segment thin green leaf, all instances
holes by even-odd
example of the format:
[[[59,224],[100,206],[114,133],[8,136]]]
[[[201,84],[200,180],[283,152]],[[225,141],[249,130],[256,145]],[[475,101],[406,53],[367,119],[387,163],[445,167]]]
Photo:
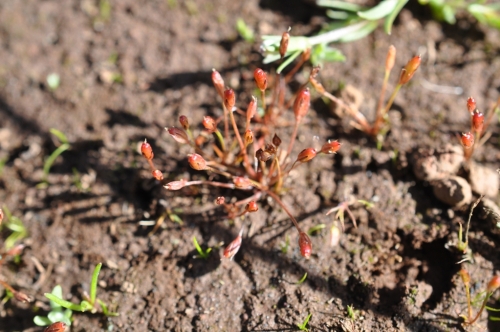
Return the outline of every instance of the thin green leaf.
[[[92,304],[89,302],[85,300],[82,300],[80,303],[81,311],[83,312],[90,311],[92,312],[94,308]]]
[[[115,317],[119,316],[119,313],[115,312],[110,312],[108,309],[106,304],[102,301],[98,299],[97,300],[97,301],[100,305],[102,309],[104,315],[108,317]]]
[[[55,150],[47,159],[44,164],[43,173],[44,173],[44,177],[45,179],[48,175],[50,171],[50,169],[58,156],[62,154],[62,153],[70,148],[70,146],[68,143],[64,143]]]
[[[49,293],[45,293],[44,296],[48,298],[49,300],[53,301],[63,307],[74,311],[78,311],[82,312],[82,307],[78,304],[73,303],[62,299],[54,295]]]
[[[51,293],[53,295],[59,298],[63,298],[63,293],[62,288],[60,285],[56,285],[53,289]],[[52,310],[61,310],[62,306],[57,303],[53,301],[50,301],[50,306]]]
[[[53,323],[48,319],[48,317],[39,316],[35,316],[33,320],[34,324],[38,326],[47,326]]]
[[[61,143],[69,143],[69,141],[66,135],[62,132],[57,129],[53,128],[52,128],[48,131],[58,138]]]
[[[299,56],[302,52],[301,50],[298,50],[290,56],[278,67],[277,72],[279,74],[280,74],[282,70],[292,62],[293,62],[293,60]]]
[[[365,8],[361,6],[356,4],[345,1],[333,0],[319,0],[316,2],[318,6],[322,7],[326,7],[338,9],[348,11],[356,12],[364,9]]]
[[[342,43],[350,42],[363,38],[368,35],[376,29],[378,25],[378,21],[366,21],[366,25],[355,31],[354,31],[340,39],[339,42],[344,42]]]
[[[253,42],[255,38],[253,30],[248,26],[242,18],[238,18],[236,24],[236,29],[241,37],[246,41],[249,42]]]
[[[299,285],[303,283],[306,279],[308,274],[307,273],[306,271],[305,273],[301,279],[297,282],[297,285]]]
[[[383,0],[377,5],[367,10],[363,11],[358,11],[357,13],[359,17],[369,20],[377,20],[387,16],[388,15],[393,12],[393,11],[396,7],[398,3],[398,0]]]
[[[102,265],[102,263],[98,263],[95,268],[93,272],[92,278],[90,286],[90,301],[91,306],[93,306],[95,302],[96,298],[97,286],[98,278]]]
[[[347,20],[356,15],[354,15],[348,12],[344,11],[332,10],[330,9],[325,12],[326,16],[332,19],[337,20],[343,20],[341,21]]]
[[[386,18],[384,22],[384,31],[389,35],[391,35],[392,26],[395,19],[404,6],[408,1],[409,0],[397,0],[397,4],[393,10]]]
[[[500,5],[495,6],[491,5],[487,6],[488,5],[473,4],[468,6],[469,11],[480,23],[488,25],[497,29],[500,29]]]
[[[48,313],[47,317],[52,323],[57,322],[64,322],[69,320],[67,318],[62,311],[52,311]]]

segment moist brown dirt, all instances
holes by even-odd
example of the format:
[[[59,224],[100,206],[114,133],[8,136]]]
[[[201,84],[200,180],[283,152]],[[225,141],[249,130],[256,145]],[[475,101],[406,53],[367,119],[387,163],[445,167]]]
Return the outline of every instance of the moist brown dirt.
[[[0,180],[0,202],[21,218],[29,232],[20,264],[3,265],[1,277],[36,299],[31,305],[11,300],[0,305],[0,331],[42,331],[32,323],[35,314],[46,314],[50,307],[43,294],[59,283],[70,300],[79,302],[96,263],[104,262],[97,296],[121,314],[117,317],[75,313],[71,331],[292,331],[311,312],[310,331],[500,331],[485,312],[474,326],[463,328],[459,315],[466,314],[465,294],[457,274],[462,256],[456,249],[458,225],[466,221],[470,205],[452,208],[434,198],[431,182],[418,179],[413,172],[413,154],[420,149],[442,149],[470,126],[465,104],[467,96],[474,96],[480,109],[485,110],[500,96],[500,33],[464,17],[453,27],[433,21],[425,8],[411,2],[399,16],[391,37],[379,30],[365,39],[339,46],[348,61],[324,65],[319,78],[330,92],[349,83],[361,92],[364,102],[359,108],[372,120],[383,76],[383,64],[388,46],[393,43],[397,49],[396,68],[401,68],[414,54],[423,54],[423,63],[411,83],[400,91],[390,115],[392,126],[380,151],[372,140],[349,125],[349,119],[335,116],[330,106],[314,94],[313,106],[299,133],[295,152],[328,139],[340,139],[343,148],[332,158],[318,158],[298,168],[285,185],[288,190],[283,198],[305,230],[322,223],[327,227],[312,237],[314,252],[310,260],[302,259],[296,245],[297,235],[284,212],[273,201],[261,201],[258,213],[250,215],[251,229],[234,261],[221,261],[219,242],[229,243],[238,233],[241,222],[228,220],[212,202],[219,195],[233,197],[233,192],[206,188],[169,193],[152,179],[145,160],[137,151],[145,137],[155,149],[155,162],[169,179],[201,176],[190,170],[185,158],[189,150],[175,143],[162,128],[176,124],[178,116],[185,113],[197,129],[204,115],[221,115],[218,98],[210,80],[211,68],[219,69],[228,85],[236,89],[241,107],[252,93],[252,71],[262,63],[257,45],[239,39],[234,24],[239,16],[259,35],[280,34],[290,25],[294,35],[313,33],[325,19],[322,11],[305,2],[241,1],[112,1],[109,16],[99,9],[99,1],[27,1],[3,0],[0,4],[0,159],[5,161]],[[494,220],[482,219],[473,216],[469,241],[473,263],[465,263],[477,294],[500,269],[499,233]],[[373,203],[373,208],[352,205],[358,229],[348,219],[338,245],[331,248],[329,230],[334,218],[324,213],[351,195]],[[494,121],[489,141],[473,155],[476,162],[493,170],[499,167],[499,130]],[[59,157],[49,173],[47,188],[36,187],[43,180],[43,162],[59,143],[49,131],[53,127],[67,134],[72,148]],[[168,220],[151,236],[151,226],[140,226],[140,220],[156,220],[168,209],[177,212],[183,225]],[[205,247],[216,247],[207,261],[194,258],[193,235]],[[464,89],[461,95],[434,92],[425,87],[425,82]],[[60,74],[61,85],[52,91],[45,78],[51,73]],[[291,130],[279,127],[279,136],[287,143]],[[348,317],[347,306],[355,308],[355,320]],[[302,83],[309,71],[307,67],[296,79]],[[281,250],[289,238],[289,251]],[[296,283],[307,272],[305,283]],[[36,268],[38,261],[45,271]]]

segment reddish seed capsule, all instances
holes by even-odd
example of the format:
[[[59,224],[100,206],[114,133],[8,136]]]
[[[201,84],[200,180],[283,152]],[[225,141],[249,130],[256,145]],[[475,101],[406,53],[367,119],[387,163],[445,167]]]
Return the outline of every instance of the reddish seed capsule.
[[[252,182],[247,178],[243,177],[234,177],[233,179],[233,183],[234,183],[236,188],[240,188],[241,189],[245,188],[245,189],[251,186],[252,186]]]
[[[270,153],[261,149],[258,149],[256,152],[256,157],[259,161],[264,162],[266,162],[272,158],[273,154]]]
[[[296,121],[301,121],[302,118],[305,117],[309,109],[310,105],[310,92],[308,88],[302,90],[298,93],[293,106],[293,109],[295,116]]]
[[[254,140],[253,132],[249,129],[247,130],[246,130],[244,135],[245,145],[246,146],[250,145]]]
[[[479,133],[482,132],[484,123],[484,117],[483,113],[479,112],[479,110],[475,109],[475,111],[473,111],[472,120],[472,126],[474,131]]]
[[[14,291],[14,296],[16,299],[17,300],[24,303],[30,302],[32,301],[30,297],[27,295],[23,293],[18,291]]]
[[[185,131],[181,129],[174,127],[170,127],[172,128],[165,128],[174,139],[178,142],[182,144],[187,144],[189,143],[189,139]]]
[[[472,114],[476,108],[476,102],[474,98],[473,97],[469,97],[467,100],[467,107],[468,111]]]
[[[252,95],[252,99],[249,103],[246,114],[246,118],[247,122],[251,122],[250,121],[255,115],[257,111],[257,101],[255,97],[253,96]]]
[[[202,122],[203,125],[206,130],[210,133],[214,133],[217,129],[216,123],[214,119],[213,118],[209,116],[205,116]]]
[[[492,293],[497,289],[500,287],[500,277],[498,276],[494,276],[490,281],[487,286],[487,291],[488,293]]]
[[[301,151],[298,156],[297,159],[298,162],[307,162],[313,159],[317,154],[316,150],[313,148],[308,148]]]
[[[399,84],[403,85],[404,84],[408,83],[418,68],[421,62],[421,58],[419,54],[418,56],[413,57],[406,65],[402,70],[399,81]]]
[[[238,235],[224,250],[223,254],[224,258],[228,258],[228,259],[232,260],[233,258],[239,250],[241,246],[242,240],[243,229],[241,229]]]
[[[235,94],[233,90],[231,89],[226,89],[224,92],[224,104],[227,110],[232,111],[233,108],[235,104]]]
[[[266,90],[267,88],[267,75],[262,69],[258,68],[254,70],[254,77],[257,87],[262,91]]]
[[[141,146],[141,152],[144,157],[148,160],[152,160],[154,156],[154,154],[151,146],[148,142],[147,144],[146,138],[145,140]]]
[[[179,118],[179,121],[181,125],[184,129],[184,130],[188,130],[189,128],[189,122],[187,117],[183,115],[182,114]]]
[[[159,170],[157,169],[152,172],[153,177],[157,180],[160,181],[164,179],[162,172]]]
[[[469,284],[470,282],[470,276],[468,272],[464,269],[461,269],[459,272],[459,274],[464,284]]]
[[[246,205],[246,209],[245,210],[250,213],[253,212],[254,212],[258,211],[258,207],[256,202],[255,201],[251,201]]]
[[[290,37],[289,33],[290,29],[289,27],[288,31],[284,32],[282,35],[282,37],[280,43],[279,52],[282,59],[286,54],[289,42]]]
[[[183,179],[182,180],[174,181],[170,182],[163,186],[168,190],[179,190],[183,188],[186,184],[187,181]]]
[[[225,197],[221,196],[217,197],[217,198],[215,202],[218,205],[223,205],[225,202]]]
[[[189,154],[188,157],[188,162],[193,169],[198,170],[204,170],[207,168],[207,164],[206,161],[201,155],[197,154]]]
[[[391,71],[394,66],[395,63],[396,49],[393,44],[389,48],[386,58],[385,67],[386,71]]]
[[[281,145],[282,141],[275,133],[272,140],[273,145],[278,148]]]
[[[57,322],[50,325],[46,328],[45,328],[44,332],[64,332],[66,329],[66,324],[62,322]]]
[[[474,144],[474,135],[469,132],[465,133],[462,133],[461,138],[461,142],[464,148],[468,149],[472,147]]]
[[[331,141],[329,140],[328,142],[323,145],[320,151],[322,153],[327,154],[331,154],[335,153],[340,149],[341,143],[340,144],[337,140]]]
[[[311,255],[312,251],[312,243],[308,235],[304,232],[300,232],[299,237],[299,246],[301,254],[301,255],[307,259],[309,259]]]
[[[224,81],[222,77],[219,72],[214,69],[212,69],[212,81],[216,90],[221,98],[223,98],[224,92]]]

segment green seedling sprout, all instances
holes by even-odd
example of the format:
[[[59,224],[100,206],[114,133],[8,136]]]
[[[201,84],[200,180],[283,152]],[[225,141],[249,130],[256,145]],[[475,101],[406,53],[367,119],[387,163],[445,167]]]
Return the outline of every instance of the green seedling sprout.
[[[312,316],[312,313],[309,313],[307,317],[305,319],[301,324],[296,324],[296,326],[300,329],[298,330],[305,331],[309,331],[307,327],[308,324]]]
[[[198,253],[198,255],[193,257],[197,257],[205,259],[205,260],[208,259],[210,252],[211,254],[212,249],[211,247],[207,248],[206,251],[203,250],[199,244],[195,236],[193,236],[193,243]]]
[[[349,318],[353,321],[355,321],[357,318],[359,311],[360,310],[355,310],[353,305],[347,305],[347,313]]]
[[[83,296],[87,299],[82,300],[79,304],[64,300],[64,299],[51,293],[46,293],[44,294],[49,300],[54,302],[62,307],[72,310],[72,311],[97,313],[95,306],[96,301],[100,304],[103,312],[107,316],[118,316],[118,313],[114,312],[109,312],[108,308],[104,305],[102,301],[96,300],[97,287],[98,277],[103,263],[98,263],[94,269],[90,285],[90,296]]]
[[[49,88],[54,91],[55,90],[60,86],[60,76],[56,73],[52,73],[47,76],[46,80]]]
[[[4,227],[8,228],[12,233],[6,238],[4,246],[7,251],[11,249],[15,246],[17,242],[21,240],[27,236],[27,230],[21,219],[12,215],[10,211],[7,206],[3,206],[3,209],[5,216],[6,221],[4,223],[0,223],[0,231]]]
[[[49,173],[52,166],[55,161],[60,155],[71,147],[69,142],[65,134],[58,130],[51,127],[50,131],[53,135],[57,137],[61,144],[51,154],[44,162],[42,184],[41,182],[40,186],[47,186],[47,178]]]
[[[468,254],[467,256],[468,246],[468,235],[470,226],[470,222],[473,214],[474,209],[475,209],[484,196],[481,196],[472,206],[469,214],[466,226],[465,235],[465,237],[463,237],[463,230],[462,225],[459,221],[458,242],[456,246],[458,250],[464,253],[463,259],[456,263],[460,264],[466,261],[470,260],[470,258]]]
[[[72,310],[68,308],[64,310],[61,305],[56,302],[51,300],[50,303],[51,310],[47,316],[38,316],[38,315],[34,317],[33,322],[38,326],[47,326],[54,323],[58,322],[62,322],[70,326],[71,324]],[[62,286],[56,285],[50,294],[58,298],[63,298]]]
[[[303,283],[306,279],[308,274],[307,273],[306,271],[305,273],[302,277],[296,284],[299,285]]]
[[[287,254],[290,246],[290,239],[288,235],[286,235],[285,238],[285,242],[281,242],[281,246],[280,249],[283,254]]]
[[[313,235],[319,233],[322,229],[326,228],[326,225],[324,224],[318,224],[308,229],[307,233],[310,235]]]
[[[255,37],[254,32],[245,22],[242,18],[238,18],[236,24],[236,29],[238,33],[245,41],[249,43],[253,43],[255,41]]]

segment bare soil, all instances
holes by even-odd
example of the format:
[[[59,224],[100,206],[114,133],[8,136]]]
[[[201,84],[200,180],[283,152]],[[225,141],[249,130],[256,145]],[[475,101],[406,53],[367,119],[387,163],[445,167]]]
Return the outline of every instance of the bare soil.
[[[297,235],[285,213],[272,201],[261,201],[259,212],[250,216],[251,229],[234,261],[220,261],[220,242],[228,243],[237,235],[242,221],[229,221],[213,203],[217,196],[233,197],[233,192],[206,188],[169,193],[153,178],[138,148],[145,137],[155,148],[155,162],[169,180],[200,176],[188,167],[185,149],[172,140],[163,128],[177,124],[178,115],[188,115],[192,124],[198,127],[204,114],[221,115],[220,103],[210,80],[211,68],[219,69],[227,83],[236,90],[242,108],[252,92],[252,71],[262,63],[257,45],[240,40],[234,27],[240,16],[257,34],[280,34],[290,25],[294,35],[316,32],[325,20],[324,12],[304,1],[144,1],[110,1],[109,16],[95,0],[71,1],[2,0],[0,4],[0,159],[5,161],[0,180],[0,202],[23,221],[29,232],[20,264],[9,263],[0,270],[3,278],[35,299],[30,305],[11,300],[0,304],[0,331],[43,331],[33,324],[33,316],[50,311],[44,294],[60,283],[69,300],[80,301],[97,262],[104,262],[97,295],[121,316],[74,313],[73,331],[292,331],[311,312],[310,331],[500,331],[500,325],[492,323],[486,310],[474,326],[463,328],[460,315],[466,314],[465,293],[457,275],[462,254],[455,249],[459,224],[465,222],[478,193],[456,208],[439,201],[434,194],[435,181],[415,176],[414,166],[449,143],[458,144],[457,134],[468,130],[469,119],[464,102],[472,95],[484,111],[500,96],[500,33],[463,16],[454,27],[433,21],[425,7],[412,2],[401,13],[390,37],[379,30],[365,39],[337,46],[347,56],[347,62],[325,64],[319,79],[333,93],[349,83],[363,95],[362,111],[372,119],[383,76],[383,65],[388,46],[393,43],[397,49],[397,69],[415,54],[423,54],[423,64],[411,83],[401,91],[390,114],[392,127],[380,151],[373,140],[349,126],[349,119],[337,117],[317,94],[300,134],[294,152],[328,139],[339,139],[343,145],[337,156],[320,158],[297,169],[286,184],[288,191],[283,197],[305,230],[322,223],[327,227],[312,237],[314,253],[309,261],[302,258],[296,245]],[[466,263],[476,295],[500,269],[499,232],[478,206],[472,221],[469,239],[473,263]],[[334,216],[324,214],[350,195],[375,204],[370,210],[356,204],[352,208],[359,226],[355,229],[348,218],[338,246],[331,247],[329,230]],[[495,121],[488,142],[474,154],[474,161],[494,172],[499,166],[499,131]],[[67,134],[72,148],[59,157],[49,173],[47,188],[37,186],[43,179],[43,164],[59,143],[49,131],[53,127]],[[158,219],[168,209],[177,213],[184,223],[168,221],[150,236],[151,226],[141,226],[140,221]],[[193,235],[205,247],[215,247],[208,261],[194,258]],[[442,93],[429,88],[430,84],[460,88],[461,94]],[[45,78],[55,72],[62,78],[59,88],[51,90]],[[469,170],[462,165],[446,175],[468,179]],[[284,126],[278,134],[287,142],[291,129]],[[489,190],[493,206],[498,202],[495,188]],[[309,73],[308,67],[295,80],[302,83]],[[355,308],[355,320],[347,315],[347,305]],[[476,175],[488,183],[498,179]],[[282,249],[288,238],[290,243],[288,251]],[[307,272],[305,283],[296,283]],[[10,232],[2,230],[3,241]],[[494,306],[497,293],[489,303]]]

